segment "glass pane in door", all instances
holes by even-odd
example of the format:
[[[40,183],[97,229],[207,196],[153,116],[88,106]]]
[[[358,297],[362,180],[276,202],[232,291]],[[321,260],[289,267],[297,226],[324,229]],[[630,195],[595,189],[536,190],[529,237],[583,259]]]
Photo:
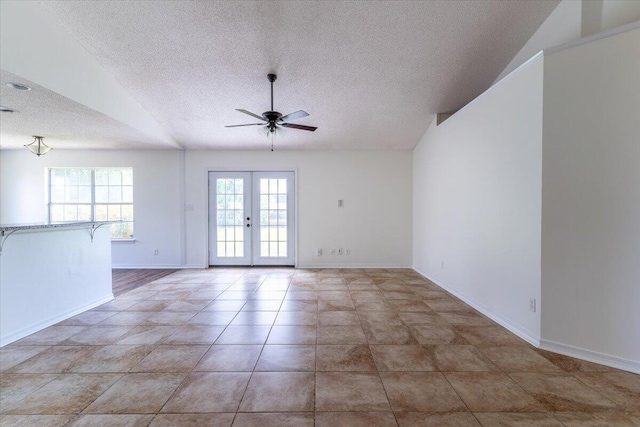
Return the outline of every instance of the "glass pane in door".
[[[245,244],[244,237],[243,218],[245,209],[244,202],[244,180],[237,178],[217,178],[216,183],[216,234],[217,256],[224,258],[245,257]]]
[[[260,242],[259,246],[261,257],[280,258],[284,258],[288,257],[287,208],[287,179],[281,179],[261,178],[259,181],[259,198],[260,230],[259,234]]]

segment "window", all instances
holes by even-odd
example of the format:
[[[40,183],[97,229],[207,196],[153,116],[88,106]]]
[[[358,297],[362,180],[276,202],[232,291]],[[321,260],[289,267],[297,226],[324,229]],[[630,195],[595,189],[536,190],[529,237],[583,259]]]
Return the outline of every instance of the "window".
[[[49,168],[49,201],[49,221],[54,222],[99,221],[124,221],[111,225],[112,239],[133,238],[133,168]]]

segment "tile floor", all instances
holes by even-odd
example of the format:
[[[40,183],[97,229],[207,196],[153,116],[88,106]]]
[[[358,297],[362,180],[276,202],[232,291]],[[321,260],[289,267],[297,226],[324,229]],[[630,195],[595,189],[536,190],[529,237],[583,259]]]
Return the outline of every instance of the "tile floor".
[[[449,426],[640,426],[640,376],[537,350],[411,270],[379,270],[210,269],[180,271],[122,295],[112,301],[0,349],[0,425],[11,426]]]

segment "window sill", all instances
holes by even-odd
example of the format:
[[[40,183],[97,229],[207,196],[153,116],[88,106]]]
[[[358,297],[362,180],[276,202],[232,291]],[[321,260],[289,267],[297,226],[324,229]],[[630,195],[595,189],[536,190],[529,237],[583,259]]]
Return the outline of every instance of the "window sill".
[[[137,239],[133,238],[119,238],[117,239],[111,239],[111,242],[114,243],[135,243]]]

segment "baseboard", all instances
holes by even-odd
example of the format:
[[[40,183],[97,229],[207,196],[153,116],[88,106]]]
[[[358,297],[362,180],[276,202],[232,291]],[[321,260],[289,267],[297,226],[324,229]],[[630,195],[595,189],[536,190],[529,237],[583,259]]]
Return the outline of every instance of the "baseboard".
[[[413,267],[414,270],[432,282],[455,296],[481,313],[532,345],[536,347],[540,347],[540,337],[534,335],[508,319],[463,294],[456,289],[442,282],[417,268]]]
[[[560,343],[542,339],[540,345],[541,349],[602,365],[603,365],[627,371],[638,374],[640,374],[640,362],[626,359],[615,356]]]
[[[148,264],[144,265],[122,265],[112,264],[112,269],[202,269],[207,268],[207,266],[199,265],[149,265]]]
[[[108,296],[92,302],[84,306],[70,310],[59,315],[52,317],[33,325],[31,325],[18,331],[6,336],[0,337],[0,347],[2,347],[25,337],[64,320],[108,302],[114,299],[112,292]]]
[[[395,265],[373,264],[355,264],[351,265],[337,264],[302,264],[295,267],[301,269],[414,269],[410,266],[404,265]]]

